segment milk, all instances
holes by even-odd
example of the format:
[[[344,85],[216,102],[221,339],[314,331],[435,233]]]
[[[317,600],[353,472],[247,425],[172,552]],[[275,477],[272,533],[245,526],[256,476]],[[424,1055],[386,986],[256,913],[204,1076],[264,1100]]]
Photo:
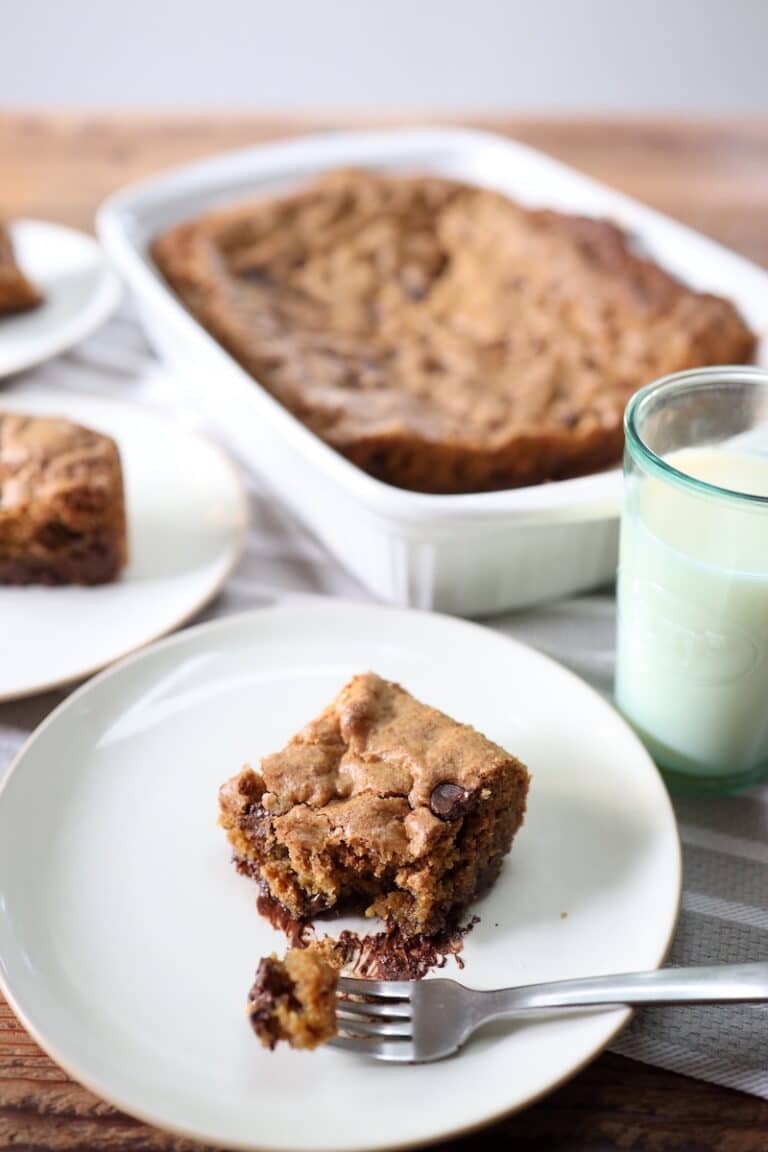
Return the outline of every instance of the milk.
[[[681,773],[718,778],[748,776],[768,764],[768,506],[693,492],[673,483],[635,472],[627,477],[626,500],[622,526],[618,589],[619,607],[616,696],[618,706],[640,734],[660,766]],[[682,472],[721,487],[768,497],[768,459],[716,448],[690,448],[669,455],[666,460]]]

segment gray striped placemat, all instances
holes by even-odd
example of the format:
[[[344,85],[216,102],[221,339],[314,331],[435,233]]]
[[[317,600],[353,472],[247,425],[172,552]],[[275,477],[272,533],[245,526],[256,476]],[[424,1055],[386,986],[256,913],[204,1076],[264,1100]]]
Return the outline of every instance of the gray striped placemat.
[[[734,798],[682,798],[675,801],[684,851],[685,880],[681,919],[670,958],[672,964],[735,962],[768,958],[768,786]],[[643,1009],[613,1046],[616,1051],[659,1066],[768,1097],[768,1016],[761,1006]],[[366,598],[366,592],[286,513],[265,495],[251,478],[252,529],[244,557],[218,600],[203,615],[209,619],[257,606],[267,596],[309,593]],[[94,337],[70,353],[3,387],[23,387],[27,382],[136,400],[174,411],[177,405],[173,382],[153,358],[129,309],[125,309]],[[608,696],[613,680],[615,605],[611,594],[570,599],[487,622],[489,626],[536,647],[565,664]],[[0,706],[0,776],[32,728],[64,697],[62,692]]]

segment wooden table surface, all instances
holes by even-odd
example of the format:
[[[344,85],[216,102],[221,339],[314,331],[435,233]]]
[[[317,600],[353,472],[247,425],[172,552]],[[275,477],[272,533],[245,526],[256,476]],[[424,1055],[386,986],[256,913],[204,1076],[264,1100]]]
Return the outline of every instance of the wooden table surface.
[[[507,118],[480,125],[511,134],[678,218],[768,266],[768,121],[574,120]],[[246,115],[86,115],[33,112],[0,115],[0,215],[35,216],[91,229],[95,207],[105,195],[127,182],[208,154],[299,132],[340,126],[340,120],[278,119]],[[764,1152],[768,1147],[768,1103],[606,1054],[568,1084],[530,1110],[495,1127],[441,1148],[472,1150],[504,1147],[558,1152]],[[49,1149],[127,1152],[192,1149],[199,1146],[152,1129],[121,1114],[72,1081],[29,1038],[0,997],[0,1152]]]

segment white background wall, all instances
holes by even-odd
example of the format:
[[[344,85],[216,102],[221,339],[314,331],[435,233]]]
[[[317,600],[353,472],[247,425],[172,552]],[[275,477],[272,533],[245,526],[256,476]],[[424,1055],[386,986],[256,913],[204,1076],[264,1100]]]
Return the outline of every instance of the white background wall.
[[[415,109],[616,111],[691,110],[727,113],[768,111],[768,0],[0,0],[0,106],[37,104],[235,106],[266,109],[351,111]]]

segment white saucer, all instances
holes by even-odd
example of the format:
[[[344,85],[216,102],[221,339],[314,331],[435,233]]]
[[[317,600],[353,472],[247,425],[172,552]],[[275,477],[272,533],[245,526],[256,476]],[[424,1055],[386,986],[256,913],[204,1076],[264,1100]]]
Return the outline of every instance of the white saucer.
[[[613,1009],[498,1025],[475,1038],[459,1056],[429,1066],[381,1065],[330,1048],[308,1053],[263,1050],[249,1028],[244,1004],[258,958],[285,943],[255,910],[255,884],[235,872],[217,816],[217,787],[244,763],[276,749],[328,701],[349,675],[370,668],[401,681],[422,698],[473,724],[526,760],[533,772],[528,816],[495,888],[475,909],[482,919],[465,940],[465,970],[447,969],[472,986],[488,987],[657,966],[665,955],[676,922],[681,874],[676,826],[667,793],[648,755],[618,715],[591,689],[552,661],[483,628],[446,617],[308,597],[191,629],[136,655],[83,687],[49,717],[20,754],[0,796],[0,984],[30,1032],[68,1072],[115,1105],[154,1124],[220,1147],[328,1151],[390,1148],[447,1138],[522,1107],[557,1085],[597,1054],[628,1018],[627,1010]]]
[[[216,594],[240,557],[247,526],[247,501],[237,470],[220,450],[198,435],[145,408],[114,400],[25,386],[0,394],[0,408],[62,415],[114,436],[119,446],[124,470],[129,531],[130,563],[117,582],[93,588],[0,587],[0,701],[32,694],[80,679],[186,622]]]
[[[121,295],[120,285],[97,242],[88,235],[60,225],[36,220],[16,220],[11,222],[10,231],[18,262],[24,273],[44,294],[45,300],[38,308],[22,314],[0,317],[0,378],[28,369],[71,347],[103,323],[116,307]]]

